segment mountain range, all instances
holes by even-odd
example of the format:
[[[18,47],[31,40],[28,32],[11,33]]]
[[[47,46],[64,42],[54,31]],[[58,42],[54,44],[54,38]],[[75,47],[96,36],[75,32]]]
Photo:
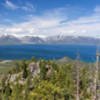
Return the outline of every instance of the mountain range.
[[[91,37],[84,37],[80,36],[76,37],[72,36],[58,35],[54,36],[50,36],[43,38],[45,37],[35,36],[25,36],[19,37],[12,35],[1,35],[0,38],[0,45],[5,45],[20,44],[65,44],[80,45],[93,45],[100,44],[100,39]]]

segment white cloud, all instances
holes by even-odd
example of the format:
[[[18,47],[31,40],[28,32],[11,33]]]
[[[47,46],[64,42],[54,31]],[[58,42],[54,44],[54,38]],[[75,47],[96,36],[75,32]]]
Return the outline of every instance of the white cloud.
[[[26,5],[22,6],[21,9],[27,11],[35,11],[36,9],[34,5],[28,2],[27,1]]]
[[[100,6],[95,6],[97,7],[93,10],[96,12],[100,12]]]
[[[10,8],[13,9],[17,9],[19,7],[17,6],[11,2],[7,0],[6,0],[5,5],[5,6]]]
[[[64,8],[62,9],[55,9],[51,11],[48,11],[44,13],[40,16],[31,15],[31,17],[29,17],[27,22],[25,22],[17,24],[13,24],[13,25],[8,27],[6,26],[0,26],[0,34],[5,33],[11,34],[24,35],[43,35],[47,36],[61,34],[61,33],[65,35],[82,36],[87,36],[98,37],[100,33],[99,34],[100,30],[100,14],[98,12],[94,12],[93,14],[89,16],[79,17],[78,19],[72,20],[68,20],[68,17],[66,13],[65,15],[65,10]]]
[[[5,4],[3,4],[4,6],[13,10],[19,9],[18,10],[20,9],[26,11],[35,11],[36,9],[33,4],[32,4],[28,2],[26,4],[22,5],[17,5],[8,0],[6,0]]]

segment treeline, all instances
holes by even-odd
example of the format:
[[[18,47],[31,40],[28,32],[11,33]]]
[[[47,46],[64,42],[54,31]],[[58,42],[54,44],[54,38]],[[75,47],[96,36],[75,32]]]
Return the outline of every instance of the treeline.
[[[93,100],[94,94],[94,82],[95,74],[94,69],[95,71],[95,64],[94,67],[90,65],[90,66],[87,67],[86,64],[81,64],[78,60],[73,62],[70,64],[58,64],[56,61],[46,60],[41,59],[37,61],[33,56],[32,59],[29,61],[28,61],[24,59],[21,61],[16,61],[15,63],[15,67],[11,70],[5,75],[2,76],[0,84],[0,100]]]

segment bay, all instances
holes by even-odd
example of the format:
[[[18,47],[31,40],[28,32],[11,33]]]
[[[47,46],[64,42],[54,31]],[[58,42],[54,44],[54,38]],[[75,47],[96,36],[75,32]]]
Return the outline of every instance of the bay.
[[[30,44],[32,45],[6,45],[0,46],[0,59],[5,60],[19,60],[25,58],[25,59],[29,59],[33,56],[37,57],[35,58],[37,59],[41,59],[39,58],[46,59],[59,59],[64,57],[68,57],[74,59],[76,59],[77,52],[79,52],[80,56],[80,60],[81,60],[85,62],[94,62],[96,58],[95,56],[96,54],[96,46],[89,46],[81,45],[83,46],[79,45],[44,45],[38,44],[40,45],[34,44]]]

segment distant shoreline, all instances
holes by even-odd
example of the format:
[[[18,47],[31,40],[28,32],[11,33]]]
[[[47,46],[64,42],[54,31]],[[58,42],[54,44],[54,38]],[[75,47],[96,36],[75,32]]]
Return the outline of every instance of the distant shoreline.
[[[5,63],[12,62],[14,60],[0,60],[0,63]]]

